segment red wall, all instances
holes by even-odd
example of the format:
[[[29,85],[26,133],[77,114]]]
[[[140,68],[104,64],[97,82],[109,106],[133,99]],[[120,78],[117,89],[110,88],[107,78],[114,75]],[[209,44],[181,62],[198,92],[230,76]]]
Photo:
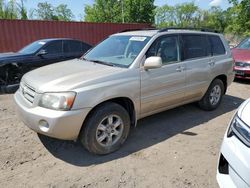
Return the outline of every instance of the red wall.
[[[97,43],[105,38],[111,34],[127,29],[132,29],[147,28],[151,27],[150,24],[125,24],[103,23],[74,22],[50,21],[21,20],[0,20],[0,52],[13,52],[17,51],[26,45],[36,40],[47,38],[70,38],[79,39],[93,45]]]

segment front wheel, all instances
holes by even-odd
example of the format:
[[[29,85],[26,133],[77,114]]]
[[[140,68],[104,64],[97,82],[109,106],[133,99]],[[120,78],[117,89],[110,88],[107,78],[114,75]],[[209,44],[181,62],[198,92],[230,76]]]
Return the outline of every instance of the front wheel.
[[[120,148],[125,141],[129,133],[130,125],[130,120],[128,112],[124,108],[118,104],[114,103],[106,103],[99,107],[98,107],[92,112],[84,125],[80,134],[80,142],[84,145],[86,149],[92,153],[101,155],[110,153],[115,151]]]
[[[199,102],[199,105],[202,109],[210,111],[216,109],[219,105],[221,102],[221,100],[225,90],[223,82],[219,79],[215,79],[211,84],[208,89],[204,96],[203,97]]]

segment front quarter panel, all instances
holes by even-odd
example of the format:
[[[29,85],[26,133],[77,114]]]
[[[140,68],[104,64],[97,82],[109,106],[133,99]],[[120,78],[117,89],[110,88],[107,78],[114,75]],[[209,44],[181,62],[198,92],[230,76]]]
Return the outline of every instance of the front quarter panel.
[[[108,101],[108,100],[120,97],[125,97],[130,99],[134,102],[135,110],[137,115],[140,109],[140,79],[139,75],[140,75],[139,69],[127,69],[127,71],[124,71],[118,74],[111,75],[105,78],[100,79],[95,83],[97,84],[93,84],[74,90],[78,93],[77,94],[73,107],[73,109],[92,108],[103,102]]]

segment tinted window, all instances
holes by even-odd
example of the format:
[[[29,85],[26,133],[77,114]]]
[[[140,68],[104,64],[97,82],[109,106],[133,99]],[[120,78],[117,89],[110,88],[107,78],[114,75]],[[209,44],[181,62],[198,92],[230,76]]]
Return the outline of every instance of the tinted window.
[[[92,46],[88,45],[90,44],[82,43],[82,48],[83,52],[85,52],[89,50]]]
[[[77,41],[64,41],[64,52],[69,53],[77,53],[82,52],[82,46],[81,42]]]
[[[163,64],[166,64],[171,62],[175,62],[179,60],[179,52],[178,37],[176,36],[165,36],[167,37],[162,37],[156,40],[152,45],[148,51],[146,55],[147,57],[156,56],[161,57],[162,59]]]
[[[218,55],[225,54],[225,49],[223,44],[220,38],[221,37],[215,36],[208,36],[210,41],[212,53],[212,55]]]
[[[46,50],[48,54],[53,54],[62,53],[62,41],[55,41],[51,42],[43,49]]]
[[[19,51],[19,53],[30,54],[37,52],[40,48],[46,44],[46,42],[42,41],[36,41],[38,42],[34,42],[28,45]]]
[[[185,60],[188,59],[196,58],[205,57],[209,55],[210,55],[210,48],[207,39],[205,35],[183,35],[182,38],[184,50],[184,58]]]

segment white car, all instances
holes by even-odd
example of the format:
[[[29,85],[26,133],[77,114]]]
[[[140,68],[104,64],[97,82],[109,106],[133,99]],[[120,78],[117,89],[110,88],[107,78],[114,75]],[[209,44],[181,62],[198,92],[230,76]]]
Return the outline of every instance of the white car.
[[[224,138],[221,149],[218,166],[217,175],[217,179],[218,183],[221,188],[231,188],[235,187],[240,188],[250,188],[250,99],[246,100],[239,108],[232,119],[229,126]]]

